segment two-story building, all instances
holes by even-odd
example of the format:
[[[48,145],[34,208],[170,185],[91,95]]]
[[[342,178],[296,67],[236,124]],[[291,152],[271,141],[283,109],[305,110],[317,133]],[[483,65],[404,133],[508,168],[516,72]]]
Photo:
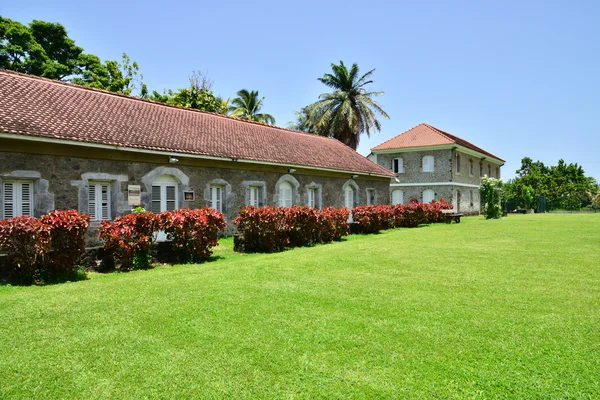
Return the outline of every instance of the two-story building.
[[[505,161],[465,140],[427,124],[422,123],[372,148],[369,158],[381,166],[393,172],[397,176],[390,185],[391,204],[407,203],[412,197],[424,203],[443,198],[453,204],[456,211],[469,215],[480,213],[479,185],[481,177],[485,176],[499,178]]]

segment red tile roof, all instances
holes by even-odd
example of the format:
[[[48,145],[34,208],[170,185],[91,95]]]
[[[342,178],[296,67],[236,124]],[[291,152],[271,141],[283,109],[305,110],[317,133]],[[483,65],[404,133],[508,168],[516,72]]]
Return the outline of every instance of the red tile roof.
[[[140,149],[208,156],[327,169],[384,176],[393,176],[391,172],[369,160],[337,140],[215,114],[182,108],[109,92],[4,70],[0,70],[0,132],[45,138],[51,138]]]
[[[465,140],[434,127],[425,123],[422,123],[372,148],[372,151],[397,149],[427,146],[443,145],[456,144],[494,158],[501,161],[506,161],[480,148]]]

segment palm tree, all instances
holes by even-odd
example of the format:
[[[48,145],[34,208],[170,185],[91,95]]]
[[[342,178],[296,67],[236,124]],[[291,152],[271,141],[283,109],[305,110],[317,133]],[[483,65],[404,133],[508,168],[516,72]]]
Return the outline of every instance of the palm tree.
[[[308,107],[304,107],[299,111],[294,111],[297,120],[287,123],[287,127],[294,130],[311,133],[315,133],[315,127],[312,120]]]
[[[230,116],[273,125],[275,124],[275,119],[271,114],[259,113],[263,103],[264,97],[258,99],[258,91],[250,91],[243,89],[237,92],[237,97],[232,100],[231,101],[232,106],[229,107]]]
[[[320,94],[318,101],[308,106],[309,112],[317,133],[338,139],[352,148],[356,150],[361,134],[366,133],[369,137],[371,130],[381,131],[381,124],[376,118],[376,112],[389,120],[388,114],[383,109],[381,104],[375,101],[373,97],[381,95],[385,92],[368,91],[365,87],[374,82],[369,79],[375,69],[369,71],[363,75],[359,77],[359,68],[355,62],[349,70],[341,60],[339,65],[331,63],[332,73],[324,76],[318,80],[335,90],[331,93]]]

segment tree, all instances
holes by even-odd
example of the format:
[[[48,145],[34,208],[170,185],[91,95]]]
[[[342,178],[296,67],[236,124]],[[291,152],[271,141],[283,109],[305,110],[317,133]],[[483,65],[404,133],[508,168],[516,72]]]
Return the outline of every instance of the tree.
[[[212,89],[213,83],[203,71],[192,71],[189,80],[190,86],[185,88],[180,88],[176,91],[170,90],[165,90],[162,94],[155,90],[150,94],[145,94],[144,97],[151,100],[183,107],[196,109],[204,111],[225,114],[228,110],[228,100],[224,100],[220,97],[214,95]],[[147,87],[142,90],[147,93]]]
[[[591,203],[592,199],[589,194],[594,185],[594,178],[586,177],[583,168],[576,163],[567,163],[561,159],[556,166],[547,166],[540,161],[533,162],[532,158],[524,157],[520,169],[516,171],[517,177],[505,184],[504,195],[507,200],[524,206],[526,188],[531,188],[536,195],[545,197],[548,209],[578,209]]]
[[[126,94],[132,94],[134,90],[144,88],[138,64],[123,52],[121,61],[109,60],[103,63],[98,56],[84,53],[81,47],[75,45],[75,41],[69,37],[65,28],[62,24],[34,20],[27,26],[7,18],[0,17],[0,68],[10,69],[19,72],[57,80],[70,81],[74,83]]]
[[[263,103],[265,97],[259,98],[258,91],[250,91],[243,89],[237,92],[237,97],[231,101],[232,106],[229,107],[229,115],[233,117],[274,125],[275,123],[275,118],[270,114],[264,113],[260,113]]]
[[[369,137],[372,130],[381,131],[381,125],[376,116],[376,112],[389,120],[388,114],[383,109],[381,104],[372,99],[385,93],[383,92],[368,91],[366,87],[373,82],[370,78],[375,68],[360,76],[359,69],[355,62],[349,70],[341,60],[339,65],[331,63],[332,73],[317,79],[335,91],[331,93],[324,93],[319,96],[320,100],[307,107],[311,121],[314,125],[315,132],[321,135],[336,138],[354,149],[358,146],[361,134],[366,133]]]
[[[287,127],[294,130],[311,133],[315,133],[316,129],[309,110],[307,106],[298,111],[293,112],[296,114],[296,121],[288,122]]]
[[[481,180],[479,191],[480,191],[481,206],[486,219],[496,219],[500,218],[502,214],[502,210],[500,202],[500,194],[502,186],[502,182],[501,180],[484,176]]]

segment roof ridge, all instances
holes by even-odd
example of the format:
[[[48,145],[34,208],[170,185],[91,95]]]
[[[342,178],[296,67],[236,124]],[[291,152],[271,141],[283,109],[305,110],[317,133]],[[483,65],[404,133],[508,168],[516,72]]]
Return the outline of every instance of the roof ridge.
[[[448,134],[448,133],[437,128],[431,125],[426,123],[422,123],[421,125],[423,125],[431,129],[436,133],[441,136],[447,139],[452,141],[452,142],[456,143],[456,140],[452,137],[450,137],[454,135]]]
[[[329,139],[337,140],[312,133],[300,131],[256,121],[248,120],[217,113],[170,104],[116,92],[112,92],[104,89],[95,88],[64,81],[38,76],[0,68],[0,73],[5,73],[9,75],[15,75],[34,80],[38,80],[52,84],[69,87],[74,89],[88,91],[118,97],[135,101],[143,102],[159,106],[169,107],[174,109],[210,115],[238,121],[251,124],[277,129],[293,133],[309,135]]]
[[[383,142],[372,148],[370,149],[372,150],[377,147],[381,146],[388,142],[389,142],[398,137],[419,126],[422,125],[428,125],[424,123],[421,123],[417,125],[408,129],[401,133]]]

